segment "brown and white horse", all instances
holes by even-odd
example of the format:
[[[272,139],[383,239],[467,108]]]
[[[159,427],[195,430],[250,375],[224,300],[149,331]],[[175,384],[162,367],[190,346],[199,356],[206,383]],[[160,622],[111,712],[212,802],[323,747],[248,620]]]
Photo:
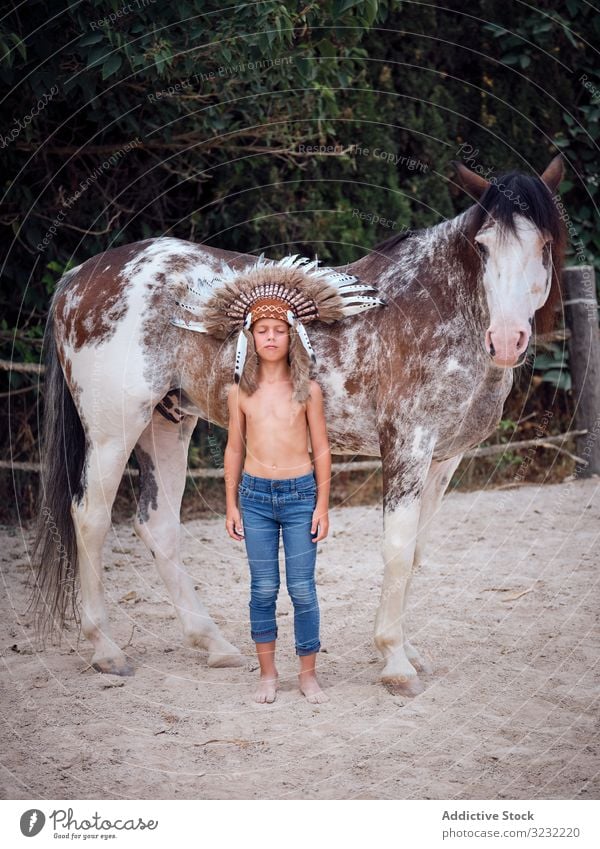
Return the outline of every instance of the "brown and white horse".
[[[554,159],[540,178],[511,172],[491,184],[461,164],[455,164],[462,187],[478,202],[456,218],[427,229],[392,238],[344,270],[379,288],[389,306],[335,324],[314,326],[310,336],[319,360],[315,377],[323,388],[331,451],[382,457],[384,502],[383,585],[374,639],[386,662],[381,678],[389,685],[412,695],[422,688],[417,672],[426,667],[405,633],[406,598],[412,570],[419,563],[432,518],[464,450],[482,441],[496,426],[512,382],[512,368],[524,361],[534,320],[537,330],[548,323],[558,296],[565,233],[553,197],[564,171],[560,157]],[[189,440],[198,418],[227,427],[226,395],[231,382],[235,340],[223,342],[172,325],[175,302],[187,285],[218,274],[224,262],[238,270],[255,263],[255,258],[169,238],[155,238],[106,251],[65,274],[59,285],[50,308],[46,339],[48,361],[40,528],[34,554],[37,565],[38,608],[43,624],[63,624],[71,606],[77,619],[76,577],[79,573],[82,605],[81,627],[93,646],[92,664],[102,673],[132,674],[130,663],[112,637],[103,589],[101,550],[111,522],[111,508],[130,453],[135,451],[140,467],[140,495],[134,528],[151,552],[176,608],[187,644],[207,649],[209,666],[238,665],[242,657],[209,616],[180,560],[179,515],[185,480]]]

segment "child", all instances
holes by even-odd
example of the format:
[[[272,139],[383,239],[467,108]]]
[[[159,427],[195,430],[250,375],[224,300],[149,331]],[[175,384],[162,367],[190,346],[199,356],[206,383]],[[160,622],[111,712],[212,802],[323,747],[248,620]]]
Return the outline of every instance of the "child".
[[[315,705],[329,700],[317,681],[315,670],[316,655],[319,650],[319,611],[314,578],[317,543],[327,536],[331,461],[320,386],[310,378],[310,367],[317,361],[303,324],[316,320],[328,323],[386,304],[371,285],[361,283],[355,276],[317,267],[317,262],[292,256],[275,263],[261,257],[254,266],[241,272],[224,266],[221,276],[188,289],[197,302],[177,303],[199,320],[170,319],[178,326],[225,340],[238,331],[233,385],[228,394],[229,432],[224,465],[227,505],[226,530],[235,541],[245,540],[251,575],[250,620],[261,672],[256,701],[272,703],[276,698],[277,674],[275,665],[276,625],[276,600],[280,583],[278,557],[280,530],[283,535],[287,585],[293,603],[296,652],[300,657],[299,690]],[[307,449],[309,433],[315,472]]]
[[[313,379],[309,384],[310,397],[304,405],[293,399],[293,386],[288,358],[290,337],[288,324],[284,319],[260,318],[251,327],[258,359],[258,390],[249,396],[236,384],[229,391],[229,433],[225,456],[225,471],[227,506],[226,528],[233,540],[245,539],[251,574],[250,616],[252,637],[255,641],[260,668],[260,681],[255,696],[256,701],[271,703],[276,698],[277,680],[275,653],[277,630],[275,609],[280,580],[278,557],[280,528],[283,534],[287,587],[293,602],[296,652],[300,660],[299,688],[309,702],[316,704],[329,700],[317,681],[315,670],[316,655],[319,650],[319,610],[314,579],[317,543],[327,536],[331,460],[320,387]],[[308,450],[307,427],[309,432],[314,460],[314,474]],[[242,531],[237,495],[244,519]]]

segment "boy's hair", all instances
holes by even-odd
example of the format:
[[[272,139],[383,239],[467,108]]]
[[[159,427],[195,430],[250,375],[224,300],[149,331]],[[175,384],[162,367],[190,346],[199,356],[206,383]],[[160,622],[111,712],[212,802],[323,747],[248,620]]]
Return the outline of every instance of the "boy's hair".
[[[313,363],[299,337],[298,333],[294,327],[288,324],[290,341],[288,351],[288,364],[290,368],[292,383],[294,388],[293,397],[299,403],[304,403],[308,400],[310,393],[310,382]],[[259,359],[255,345],[252,330],[246,332],[248,337],[245,363],[239,384],[247,395],[251,395],[258,389],[258,373]]]

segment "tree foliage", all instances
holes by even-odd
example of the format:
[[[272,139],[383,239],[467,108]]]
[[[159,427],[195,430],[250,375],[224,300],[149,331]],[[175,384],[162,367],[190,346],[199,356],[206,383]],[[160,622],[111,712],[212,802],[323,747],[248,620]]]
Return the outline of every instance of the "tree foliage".
[[[393,0],[219,3],[212,0],[129,0],[48,3],[34,0],[18,6],[0,22],[0,76],[6,90],[0,145],[4,160],[4,188],[1,218],[4,240],[1,338],[4,359],[37,360],[49,298],[63,270],[109,247],[164,233],[225,248],[280,256],[292,250],[338,264],[355,259],[398,229],[432,224],[459,211],[469,203],[453,183],[450,162],[471,150],[472,161],[495,173],[514,168],[541,172],[558,148],[567,158],[568,174],[562,189],[572,225],[573,261],[596,261],[600,238],[595,224],[600,93],[597,53],[600,19],[589,5],[576,2],[525,4],[496,0],[428,5]],[[36,441],[29,396],[25,391],[14,407],[13,426],[26,438],[13,440],[13,456],[28,454]],[[10,388],[26,389],[32,378],[13,374]]]

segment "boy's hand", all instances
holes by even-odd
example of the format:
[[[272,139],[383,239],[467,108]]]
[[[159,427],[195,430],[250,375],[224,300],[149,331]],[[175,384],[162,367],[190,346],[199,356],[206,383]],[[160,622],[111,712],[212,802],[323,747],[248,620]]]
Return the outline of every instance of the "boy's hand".
[[[238,508],[232,508],[227,511],[226,518],[226,530],[231,538],[237,541],[244,539],[243,530],[243,526],[241,520],[241,516]]]
[[[329,527],[329,521],[327,508],[324,510],[316,508],[313,514],[311,526],[311,535],[313,543],[317,543],[328,535]],[[318,533],[316,537],[312,536],[317,533],[318,528]]]

